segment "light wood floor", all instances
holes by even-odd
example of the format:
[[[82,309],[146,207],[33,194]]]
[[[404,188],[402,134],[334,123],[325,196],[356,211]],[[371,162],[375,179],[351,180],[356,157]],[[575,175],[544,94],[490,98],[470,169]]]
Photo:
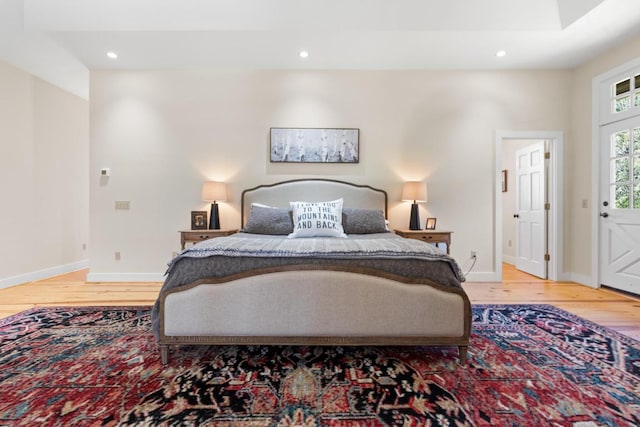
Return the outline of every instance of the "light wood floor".
[[[636,339],[640,341],[640,299],[620,292],[605,288],[595,289],[574,283],[546,281],[519,271],[509,264],[503,264],[503,282],[473,282],[465,283],[464,287],[472,303],[479,304],[550,304]]]
[[[594,289],[573,283],[544,281],[516,270],[510,264],[503,264],[503,282],[466,282],[464,286],[472,303],[479,304],[550,304],[640,340],[640,299],[606,289]],[[125,305],[152,305],[158,294],[161,284],[156,282],[148,283],[86,283],[87,269],[81,271],[0,290],[0,319],[36,306]]]

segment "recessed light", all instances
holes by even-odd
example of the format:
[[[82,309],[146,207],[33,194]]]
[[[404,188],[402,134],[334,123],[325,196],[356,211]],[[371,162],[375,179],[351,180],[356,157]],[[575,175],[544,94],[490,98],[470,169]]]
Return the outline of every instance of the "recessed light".
[[[299,56],[302,58],[307,58],[309,55],[308,51],[304,51],[304,50],[299,52]]]
[[[497,51],[495,55],[497,56],[495,57],[502,57],[506,56],[507,52],[504,50],[500,50],[498,51]]]
[[[115,52],[110,51],[109,53],[108,51],[106,55],[110,58],[113,59],[117,59],[118,57],[118,56]]]

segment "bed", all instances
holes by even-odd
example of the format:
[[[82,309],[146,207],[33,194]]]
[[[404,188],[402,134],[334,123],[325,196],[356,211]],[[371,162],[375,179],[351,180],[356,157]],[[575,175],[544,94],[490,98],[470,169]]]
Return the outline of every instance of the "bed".
[[[455,260],[428,243],[401,237],[389,231],[385,222],[387,215],[387,195],[385,191],[368,186],[327,179],[300,179],[259,186],[243,191],[241,199],[242,231],[231,236],[207,240],[187,248],[170,262],[166,277],[152,312],[153,330],[158,343],[163,364],[168,363],[169,346],[190,345],[415,345],[458,347],[460,363],[466,362],[471,325],[471,309],[469,300],[461,285],[465,278]]]

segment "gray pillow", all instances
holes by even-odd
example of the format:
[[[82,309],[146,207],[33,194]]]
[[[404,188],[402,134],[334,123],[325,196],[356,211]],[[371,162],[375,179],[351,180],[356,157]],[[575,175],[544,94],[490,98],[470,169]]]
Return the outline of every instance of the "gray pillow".
[[[382,210],[357,208],[343,208],[342,213],[342,223],[345,234],[363,234],[388,232],[384,216]]]
[[[252,204],[248,221],[243,228],[243,232],[257,234],[287,235],[293,232],[293,222],[290,209],[286,208],[282,208],[268,207]]]

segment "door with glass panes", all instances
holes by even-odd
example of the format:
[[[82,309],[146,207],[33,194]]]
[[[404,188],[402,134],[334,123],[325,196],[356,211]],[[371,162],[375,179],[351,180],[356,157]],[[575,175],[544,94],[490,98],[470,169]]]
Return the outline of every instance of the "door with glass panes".
[[[604,125],[600,127],[600,187],[599,227],[600,239],[599,256],[600,284],[635,293],[640,295],[640,75],[632,77],[611,84],[610,108],[613,115],[620,113],[620,120]],[[635,109],[639,114],[632,114]]]

